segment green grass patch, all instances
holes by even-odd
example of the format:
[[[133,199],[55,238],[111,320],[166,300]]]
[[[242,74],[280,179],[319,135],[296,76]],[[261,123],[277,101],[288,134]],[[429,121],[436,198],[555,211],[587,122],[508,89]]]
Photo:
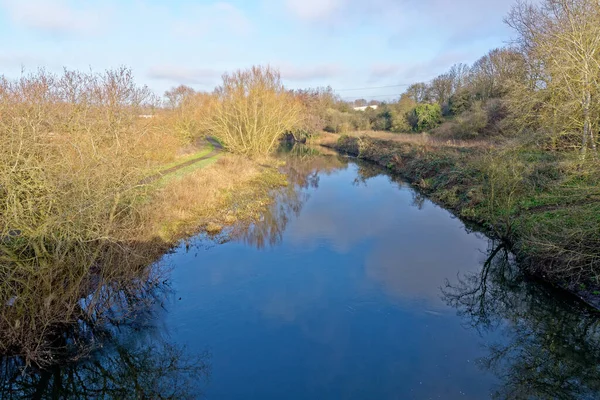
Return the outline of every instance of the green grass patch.
[[[200,161],[196,163],[189,165],[174,172],[168,174],[158,179],[155,183],[156,187],[161,187],[170,182],[181,179],[190,173],[194,171],[205,167],[215,163],[219,159],[220,154],[216,154],[216,155],[208,159]]]
[[[214,146],[208,142],[207,145],[201,149],[197,152],[180,158],[170,163],[160,166],[156,168],[155,172],[163,171],[177,166],[184,163],[206,156],[214,150]]]

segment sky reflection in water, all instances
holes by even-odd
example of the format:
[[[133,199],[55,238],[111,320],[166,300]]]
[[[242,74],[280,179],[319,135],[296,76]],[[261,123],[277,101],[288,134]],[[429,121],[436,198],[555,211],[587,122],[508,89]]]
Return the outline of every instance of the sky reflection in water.
[[[211,398],[240,398],[250,390],[256,398],[411,398],[441,397],[446,398],[486,398],[496,378],[479,370],[473,361],[482,354],[477,333],[464,330],[454,308],[446,306],[440,289],[448,278],[481,269],[489,241],[480,234],[467,232],[462,222],[431,202],[418,198],[412,189],[383,175],[360,179],[362,174],[375,174],[367,168],[333,157],[330,165],[312,166],[320,171],[312,180],[299,182],[304,187],[281,203],[274,210],[265,220],[271,227],[255,229],[254,234],[280,232],[275,243],[246,234],[231,242],[205,250],[200,243],[189,252],[179,251],[168,259],[174,266],[174,288],[182,299],[174,305],[167,322],[178,339],[190,346],[208,346],[213,356],[213,374],[207,394]],[[260,243],[265,246],[258,249],[250,243]]]
[[[163,259],[172,269],[170,278],[160,284],[156,293],[139,293],[143,305],[137,318],[125,326],[113,327],[98,350],[81,362],[57,366],[49,371],[28,370],[24,375],[19,359],[5,359],[0,366],[0,398],[83,398],[93,396],[104,398],[196,398],[202,392],[208,399],[331,399],[486,399],[600,399],[600,326],[597,315],[546,286],[529,281],[516,267],[506,247],[466,228],[461,221],[378,168],[339,157],[301,157],[289,159],[286,169],[293,184],[277,193],[277,202],[256,226],[233,230],[230,242],[218,245],[202,236],[194,239]]]

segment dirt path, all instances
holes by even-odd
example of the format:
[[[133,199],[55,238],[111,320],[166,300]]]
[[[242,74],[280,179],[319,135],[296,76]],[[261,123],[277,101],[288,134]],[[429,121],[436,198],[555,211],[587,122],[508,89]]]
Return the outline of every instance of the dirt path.
[[[144,179],[139,183],[143,184],[147,184],[152,183],[165,176],[187,167],[195,164],[202,161],[207,160],[214,157],[220,153],[223,147],[218,141],[212,138],[205,139],[213,146],[213,150],[210,153],[198,158],[193,159],[182,163],[161,171]]]

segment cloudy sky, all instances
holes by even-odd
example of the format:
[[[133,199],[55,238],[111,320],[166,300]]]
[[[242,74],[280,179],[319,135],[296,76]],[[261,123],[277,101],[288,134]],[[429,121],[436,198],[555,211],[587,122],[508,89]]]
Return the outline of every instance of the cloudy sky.
[[[23,69],[45,68],[51,71],[59,71],[64,67],[98,71],[122,65],[131,66],[139,83],[146,84],[159,93],[174,85],[187,84],[199,90],[210,90],[218,83],[222,72],[259,64],[268,64],[279,68],[288,87],[300,88],[330,85],[348,100],[358,97],[386,99],[402,92],[402,87],[355,90],[349,89],[395,85],[430,79],[457,62],[471,63],[490,49],[505,44],[512,32],[501,22],[514,0],[228,0],[224,1],[196,0],[0,0],[0,36],[2,43],[0,54],[0,74],[17,78]]]

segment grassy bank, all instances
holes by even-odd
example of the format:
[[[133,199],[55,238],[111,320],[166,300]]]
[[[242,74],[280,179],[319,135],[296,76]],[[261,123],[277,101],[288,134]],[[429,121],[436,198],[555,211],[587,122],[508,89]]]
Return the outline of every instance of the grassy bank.
[[[140,213],[144,222],[143,229],[139,233],[139,239],[146,241],[158,238],[171,246],[180,239],[201,231],[205,231],[212,234],[218,233],[225,227],[238,223],[245,224],[256,219],[272,200],[271,192],[277,188],[287,185],[286,177],[275,168],[278,162],[273,159],[252,160],[238,155],[225,154],[216,159],[207,160],[185,168],[163,178],[152,185],[144,200],[146,204]]]
[[[582,161],[573,154],[538,150],[532,146],[507,143],[502,145],[486,143],[465,145],[459,142],[441,142],[424,136],[399,135],[392,139],[363,136],[343,136],[334,141],[326,138],[322,140],[323,144],[344,153],[374,162],[405,178],[433,200],[449,209],[462,218],[482,226],[490,233],[510,243],[521,264],[531,274],[564,287],[597,304],[600,297],[600,171],[600,165],[595,161]]]
[[[217,234],[225,224],[248,223],[270,204],[272,190],[286,183],[270,158],[252,159],[238,155],[208,156],[214,149],[198,147],[195,139],[203,142],[201,131],[183,133],[178,128],[183,117],[175,110],[158,108],[147,88],[136,86],[130,70],[123,68],[96,74],[65,71],[61,76],[40,71],[12,80],[0,78],[0,303],[0,353],[23,356],[27,363],[52,364],[64,357],[76,357],[96,340],[89,328],[128,322],[137,307],[136,301],[165,279],[155,262],[182,238],[203,230]]]
[[[191,160],[197,160],[211,151],[207,149],[174,160],[160,168],[152,167],[148,172],[172,170],[181,165],[185,167],[163,175],[152,182],[135,186],[127,194],[129,211],[120,218],[117,211],[114,221],[105,229],[111,236],[88,241],[84,239],[37,237],[30,234],[26,236],[21,231],[12,238],[5,238],[2,244],[3,257],[2,270],[5,282],[0,287],[0,296],[5,307],[0,315],[0,350],[6,354],[24,355],[27,361],[40,365],[52,364],[61,357],[79,357],[88,350],[77,346],[94,346],[87,339],[79,337],[80,332],[71,328],[78,323],[101,326],[107,319],[114,322],[127,321],[140,306],[140,300],[166,277],[157,261],[182,239],[201,232],[218,234],[227,226],[247,225],[257,219],[273,200],[273,191],[287,184],[285,176],[276,169],[277,162],[272,159],[252,160],[238,155],[222,154],[188,165]]]

